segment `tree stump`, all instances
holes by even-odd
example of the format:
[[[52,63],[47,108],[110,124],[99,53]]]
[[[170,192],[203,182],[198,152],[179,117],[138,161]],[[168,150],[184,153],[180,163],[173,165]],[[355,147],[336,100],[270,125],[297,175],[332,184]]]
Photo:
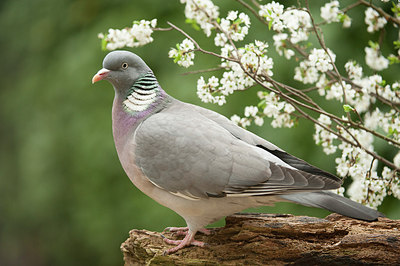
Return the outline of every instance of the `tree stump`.
[[[226,227],[211,229],[212,234],[207,236],[197,232],[196,239],[207,243],[208,245],[202,248],[193,246],[183,249],[172,255],[163,255],[163,251],[172,247],[164,242],[160,233],[143,230],[131,230],[128,239],[120,246],[124,256],[125,265],[240,265],[244,264],[255,265],[281,265],[285,264],[308,265],[400,265],[400,221],[381,218],[374,222],[366,222],[353,219],[336,214],[332,214],[323,219],[313,217],[273,214],[236,214],[226,218]],[[166,233],[165,236],[172,239],[179,239],[171,233]]]

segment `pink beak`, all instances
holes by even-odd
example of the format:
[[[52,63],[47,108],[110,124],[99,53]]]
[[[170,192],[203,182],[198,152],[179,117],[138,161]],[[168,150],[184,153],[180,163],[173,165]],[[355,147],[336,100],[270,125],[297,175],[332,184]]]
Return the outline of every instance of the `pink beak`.
[[[93,77],[92,80],[92,84],[93,84],[98,81],[102,80],[107,76],[110,71],[110,70],[103,68],[97,72]]]

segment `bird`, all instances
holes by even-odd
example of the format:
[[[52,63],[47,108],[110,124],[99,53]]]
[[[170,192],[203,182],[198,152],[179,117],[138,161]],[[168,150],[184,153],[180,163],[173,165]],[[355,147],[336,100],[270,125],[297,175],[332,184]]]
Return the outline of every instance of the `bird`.
[[[185,236],[182,240],[172,240],[164,237],[165,242],[174,246],[164,252],[170,254],[191,245],[203,247],[206,243],[195,240],[196,232],[211,233],[204,227],[224,217],[251,207],[272,205],[278,202],[293,202],[307,206],[318,207],[350,217],[367,221],[375,221],[384,214],[330,191],[340,187],[343,181],[336,176],[320,169],[288,153],[266,140],[237,125],[224,116],[211,110],[175,99],[163,90],[153,72],[139,56],[129,51],[115,50],[106,54],[101,69],[92,77],[92,84],[104,79],[111,83],[115,91],[112,109],[112,120],[113,136],[118,157],[125,172],[133,184],[146,195],[180,215],[185,220],[187,227],[171,227],[166,229]]]

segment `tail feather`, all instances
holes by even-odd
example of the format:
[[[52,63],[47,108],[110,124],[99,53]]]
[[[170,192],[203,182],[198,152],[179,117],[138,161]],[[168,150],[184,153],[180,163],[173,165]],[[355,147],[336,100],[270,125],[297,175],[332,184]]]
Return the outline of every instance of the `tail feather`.
[[[377,220],[378,217],[383,217],[383,214],[375,210],[353,201],[349,199],[331,192],[327,191],[320,191],[318,192],[311,192],[297,193],[285,195],[280,196],[283,198],[306,206],[322,208],[339,214],[358,219],[362,220],[371,221]]]

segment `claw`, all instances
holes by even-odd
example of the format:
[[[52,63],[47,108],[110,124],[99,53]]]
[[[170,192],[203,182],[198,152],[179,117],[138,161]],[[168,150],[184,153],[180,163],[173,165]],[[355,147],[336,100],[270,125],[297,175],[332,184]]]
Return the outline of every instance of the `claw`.
[[[163,240],[168,244],[176,245],[176,247],[174,247],[163,252],[165,253],[162,254],[166,255],[174,253],[183,248],[192,245],[202,247],[204,247],[206,244],[203,242],[195,240],[194,237],[196,233],[196,232],[193,233],[192,231],[188,230],[184,239],[182,240],[171,240],[163,236]]]

